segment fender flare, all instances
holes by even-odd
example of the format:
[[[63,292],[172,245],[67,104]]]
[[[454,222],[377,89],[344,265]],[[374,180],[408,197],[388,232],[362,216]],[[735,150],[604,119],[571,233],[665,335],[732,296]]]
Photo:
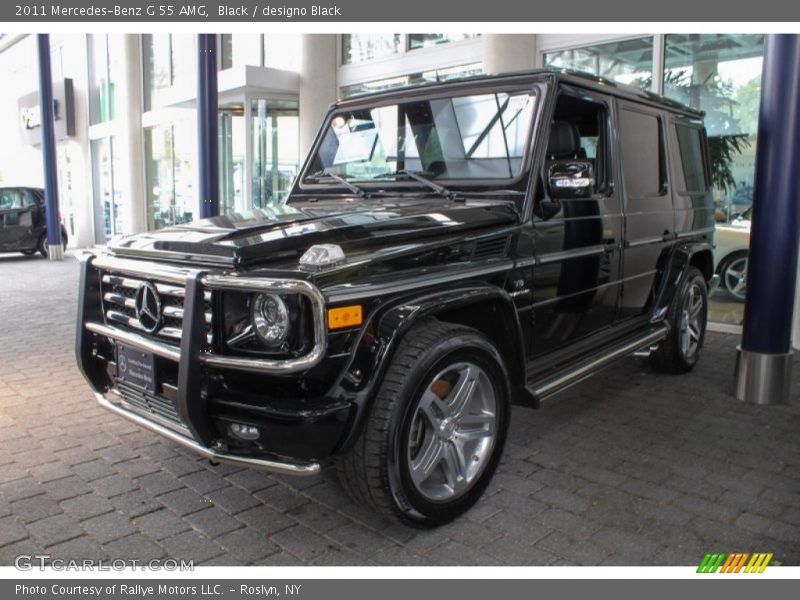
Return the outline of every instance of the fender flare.
[[[713,274],[713,266],[712,245],[707,242],[698,242],[690,241],[675,245],[666,257],[660,284],[658,288],[652,314],[652,321],[659,321],[663,319],[686,271],[693,263],[693,258],[703,252],[708,252],[711,259],[709,273],[704,273],[708,281]]]
[[[484,318],[483,330],[479,324],[451,318],[443,320],[475,328],[495,342],[508,374],[512,401],[535,406],[535,402],[525,388],[525,348],[517,312],[512,299],[505,290],[496,286],[480,282],[462,284],[456,288],[428,290],[410,295],[404,295],[387,302],[370,315],[369,321],[361,331],[358,347],[371,354],[371,363],[358,392],[354,394],[356,409],[352,418],[353,422],[336,452],[346,451],[359,435],[378,389],[398,347],[406,333],[425,318],[446,315],[469,315],[469,309],[493,310],[501,320],[504,328],[498,331],[506,343],[497,344],[497,336],[487,335],[485,326],[498,323],[493,319]],[[354,361],[350,362],[340,385],[344,383],[352,372]],[[367,350],[364,342],[369,329],[373,340]]]

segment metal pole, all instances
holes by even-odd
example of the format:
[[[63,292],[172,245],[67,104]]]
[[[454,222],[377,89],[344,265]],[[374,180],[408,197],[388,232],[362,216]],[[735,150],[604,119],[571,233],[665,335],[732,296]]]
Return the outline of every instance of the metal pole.
[[[47,237],[47,247],[50,260],[63,260],[64,252],[61,231],[60,213],[58,198],[57,169],[54,127],[54,110],[51,69],[49,34],[37,34],[37,41],[39,68],[38,72],[39,82],[39,104],[41,128],[41,140],[44,176],[45,202]]]
[[[204,218],[219,216],[219,175],[218,130],[217,41],[216,34],[198,34],[197,118],[198,128],[200,216]]]
[[[736,395],[738,399],[760,404],[788,403],[791,378],[791,344],[800,229],[800,137],[800,35],[769,35],[766,40],[760,104],[754,197],[745,309],[742,342],[738,352],[736,371]]]

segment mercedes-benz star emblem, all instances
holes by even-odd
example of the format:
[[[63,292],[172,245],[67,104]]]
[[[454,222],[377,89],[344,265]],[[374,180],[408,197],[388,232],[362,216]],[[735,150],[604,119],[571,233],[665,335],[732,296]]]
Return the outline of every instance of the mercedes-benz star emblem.
[[[141,326],[148,333],[154,333],[161,326],[162,312],[161,300],[155,285],[149,282],[143,282],[139,287],[136,293],[135,302],[136,315]]]

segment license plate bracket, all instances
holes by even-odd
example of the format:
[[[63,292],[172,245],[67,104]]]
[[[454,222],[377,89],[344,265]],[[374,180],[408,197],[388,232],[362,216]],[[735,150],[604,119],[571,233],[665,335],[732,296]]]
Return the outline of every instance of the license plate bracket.
[[[156,363],[155,356],[151,353],[141,351],[117,342],[116,346],[117,354],[117,380],[154,394],[156,393]]]

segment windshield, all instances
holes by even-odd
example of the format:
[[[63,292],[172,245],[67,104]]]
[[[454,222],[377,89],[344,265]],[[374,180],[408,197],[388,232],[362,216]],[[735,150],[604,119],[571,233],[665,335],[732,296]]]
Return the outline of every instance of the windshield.
[[[405,103],[353,109],[334,114],[326,126],[323,137],[307,169],[303,182],[316,183],[330,174],[351,182],[394,180],[402,171],[414,173],[436,180],[482,180],[513,179],[520,173],[536,103],[535,93],[529,89],[509,92],[410,100]]]

